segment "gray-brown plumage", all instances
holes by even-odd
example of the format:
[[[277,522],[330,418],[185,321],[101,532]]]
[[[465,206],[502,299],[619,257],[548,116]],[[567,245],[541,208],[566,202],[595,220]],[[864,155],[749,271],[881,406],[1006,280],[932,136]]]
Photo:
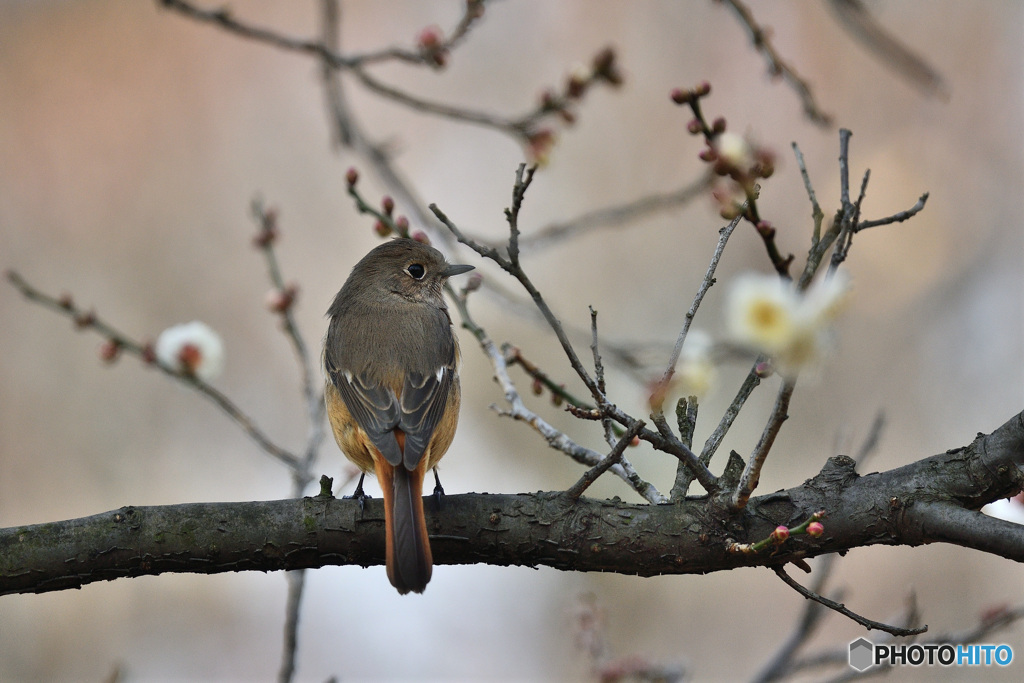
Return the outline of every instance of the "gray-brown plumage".
[[[362,471],[376,473],[384,494],[388,577],[400,593],[422,592],[431,576],[432,560],[423,510],[422,489],[425,473],[435,467],[452,442],[457,424],[460,399],[458,372],[459,351],[441,289],[448,277],[471,270],[472,266],[447,264],[442,254],[428,245],[403,237],[373,248],[355,267],[328,311],[330,320],[324,348],[327,411],[338,446]]]

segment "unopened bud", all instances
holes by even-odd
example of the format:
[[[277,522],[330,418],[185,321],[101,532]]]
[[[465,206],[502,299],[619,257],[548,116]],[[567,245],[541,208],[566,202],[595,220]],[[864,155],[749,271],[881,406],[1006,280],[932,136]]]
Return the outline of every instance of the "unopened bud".
[[[395,228],[398,233],[403,236],[408,235],[410,225],[407,216],[401,215],[396,218],[395,223]]]
[[[359,173],[354,167],[350,167],[347,171],[345,176],[346,182],[349,188],[351,188],[355,186],[359,178]]]
[[[435,25],[431,25],[424,28],[420,31],[417,37],[417,45],[421,50],[426,52],[435,50],[439,47],[443,40],[443,34],[441,29]]]
[[[99,349],[99,355],[104,362],[111,363],[117,360],[118,357],[121,350],[121,345],[115,339],[106,339],[101,345]]]
[[[824,532],[824,526],[819,522],[813,522],[808,525],[807,530],[807,534],[813,537],[820,537]]]
[[[466,293],[472,292],[478,290],[482,286],[483,276],[478,272],[473,272],[467,279],[465,286],[463,287],[463,291]]]
[[[690,103],[693,98],[693,94],[691,91],[680,88],[675,88],[670,92],[670,97],[673,102],[680,105]]]

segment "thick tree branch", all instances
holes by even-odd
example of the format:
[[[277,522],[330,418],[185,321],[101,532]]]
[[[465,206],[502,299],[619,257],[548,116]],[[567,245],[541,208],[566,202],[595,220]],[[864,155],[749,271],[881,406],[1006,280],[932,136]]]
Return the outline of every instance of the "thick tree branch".
[[[990,435],[981,435],[968,447],[951,450],[887,472],[857,475],[851,457],[832,457],[818,475],[793,489],[751,499],[744,510],[733,517],[705,497],[668,505],[633,505],[614,500],[571,499],[562,492],[526,494],[472,494],[447,496],[442,514],[428,502],[428,525],[436,564],[544,565],[571,571],[605,571],[644,575],[704,573],[746,566],[770,566],[873,544],[906,545],[945,541],[1024,562],[1024,541],[1019,533],[991,534],[984,523],[952,534],[933,510],[975,510],[987,503],[1016,493],[1024,484],[1024,415],[1020,413]],[[0,594],[51,591],[78,587],[96,581],[169,572],[219,573],[224,571],[301,569],[336,564],[374,565],[384,563],[383,501],[369,499],[362,514],[358,501],[319,497],[265,502],[211,503],[125,508],[80,519],[0,530]],[[824,535],[792,537],[767,555],[728,552],[729,542],[762,539],[778,524],[791,524],[818,509],[826,510]]]

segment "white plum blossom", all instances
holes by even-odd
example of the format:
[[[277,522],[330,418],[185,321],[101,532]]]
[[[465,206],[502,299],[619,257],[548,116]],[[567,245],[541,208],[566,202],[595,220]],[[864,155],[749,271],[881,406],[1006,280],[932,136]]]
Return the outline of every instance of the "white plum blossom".
[[[704,398],[714,386],[717,378],[716,369],[711,357],[713,342],[710,336],[702,330],[690,330],[683,345],[675,377],[679,382],[683,395]]]
[[[746,170],[753,164],[753,149],[747,140],[741,135],[731,132],[725,132],[720,135],[716,143],[716,147],[719,157],[726,161],[735,168]]]
[[[727,306],[729,328],[734,339],[739,343],[770,356],[777,371],[786,378],[793,380],[802,369],[816,369],[833,346],[832,325],[843,308],[850,290],[850,281],[845,271],[840,270],[814,283],[803,293],[797,291],[792,283],[774,275],[748,274],[739,277],[733,284]]]
[[[157,360],[163,365],[183,374],[193,376],[205,382],[209,382],[221,373],[224,363],[224,351],[221,337],[211,328],[201,321],[194,321],[189,323],[173,326],[162,331],[156,341],[154,350]]]

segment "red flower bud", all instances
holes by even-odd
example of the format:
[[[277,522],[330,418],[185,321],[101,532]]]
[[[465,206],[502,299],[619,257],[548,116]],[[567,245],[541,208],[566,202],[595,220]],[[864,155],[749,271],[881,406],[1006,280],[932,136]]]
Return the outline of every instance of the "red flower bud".
[[[115,339],[106,339],[101,345],[99,349],[99,355],[104,362],[111,363],[117,360],[118,357],[121,350],[121,346]]]
[[[693,92],[679,88],[675,88],[670,92],[670,97],[673,102],[680,105],[691,102],[693,98]]]

